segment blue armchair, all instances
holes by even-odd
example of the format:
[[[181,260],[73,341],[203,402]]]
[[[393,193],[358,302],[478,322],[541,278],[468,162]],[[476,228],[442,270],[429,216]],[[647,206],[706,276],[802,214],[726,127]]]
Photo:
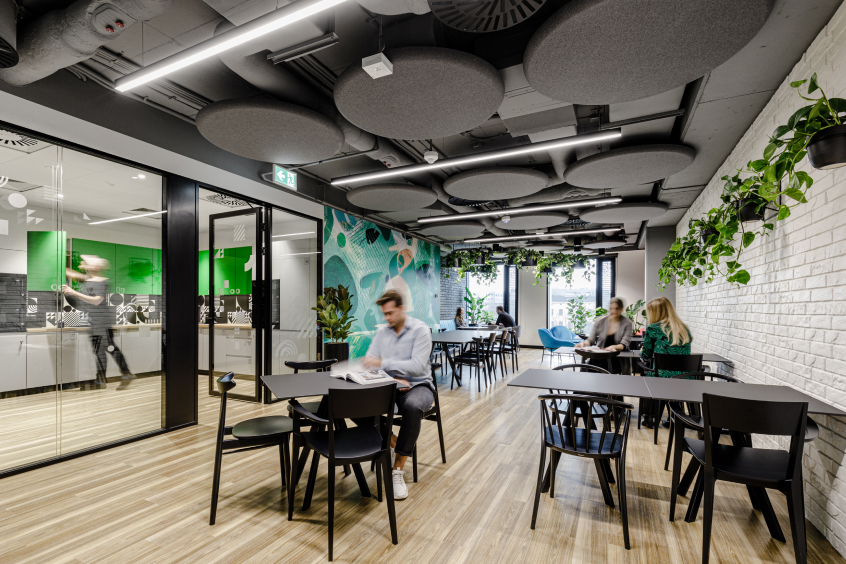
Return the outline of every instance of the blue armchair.
[[[454,320],[440,320],[440,329],[443,331],[451,331],[456,330],[456,325]]]
[[[579,336],[574,333],[568,328],[564,326],[556,326],[551,329],[552,336],[559,340],[563,340],[572,341],[576,343],[583,341]]]
[[[543,362],[546,351],[554,352],[557,349],[561,347],[574,347],[577,343],[572,340],[557,339],[549,329],[543,328],[539,328],[538,333],[543,346],[542,361]]]

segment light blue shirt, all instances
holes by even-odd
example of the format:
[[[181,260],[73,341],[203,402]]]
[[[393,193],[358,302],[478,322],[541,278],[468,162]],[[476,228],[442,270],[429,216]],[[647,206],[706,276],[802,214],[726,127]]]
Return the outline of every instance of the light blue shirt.
[[[372,341],[366,356],[380,357],[382,361],[381,368],[391,375],[408,381],[411,387],[423,384],[433,387],[430,365],[430,357],[432,348],[431,329],[422,321],[406,316],[405,324],[399,334],[389,325],[379,328]]]

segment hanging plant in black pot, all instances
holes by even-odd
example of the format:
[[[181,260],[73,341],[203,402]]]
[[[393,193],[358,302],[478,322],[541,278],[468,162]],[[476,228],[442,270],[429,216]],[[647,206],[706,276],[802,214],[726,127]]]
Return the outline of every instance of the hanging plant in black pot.
[[[711,228],[706,228],[701,231],[701,238],[704,245],[709,246],[716,242],[719,236],[719,232],[716,228],[710,227]]]
[[[808,157],[809,161],[814,168],[826,170],[831,169],[838,168],[846,165],[846,125],[836,125],[819,131],[812,136],[807,146]]]
[[[351,300],[353,296],[346,287],[340,285],[336,288],[326,287],[322,296],[318,296],[317,305],[311,309],[317,311],[318,325],[323,332],[324,342],[324,359],[336,359],[341,362],[349,359],[349,343],[345,342],[351,332],[352,322],[356,320],[349,315],[353,307]]]
[[[744,222],[763,221],[765,218],[765,214],[767,202],[755,196],[750,196],[734,202],[740,220]]]

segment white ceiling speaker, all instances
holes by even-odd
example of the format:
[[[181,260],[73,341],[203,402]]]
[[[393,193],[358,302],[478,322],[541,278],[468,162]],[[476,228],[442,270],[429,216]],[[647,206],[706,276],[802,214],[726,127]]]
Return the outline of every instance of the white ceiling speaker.
[[[511,218],[510,215],[503,215],[501,219],[502,223],[507,224],[509,223]]]
[[[384,53],[377,53],[377,54],[363,58],[362,61],[362,68],[374,79],[375,79],[393,74],[393,64]]]
[[[433,150],[425,151],[423,157],[427,163],[432,164],[438,160],[439,156],[438,152]]]

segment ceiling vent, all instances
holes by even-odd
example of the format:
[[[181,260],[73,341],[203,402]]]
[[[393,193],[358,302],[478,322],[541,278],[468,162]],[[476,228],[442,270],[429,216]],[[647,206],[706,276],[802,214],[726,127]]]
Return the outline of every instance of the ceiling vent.
[[[0,147],[8,148],[27,153],[32,153],[50,145],[50,144],[24,135],[5,130],[0,130]]]
[[[450,27],[462,31],[480,33],[491,32],[509,28],[524,21],[536,13],[544,4],[547,0],[511,0],[507,2],[496,0],[471,1],[463,0],[428,0],[432,12],[441,22]]]
[[[17,5],[14,0],[0,0],[0,68],[7,68],[15,66],[19,62],[19,57],[16,48],[16,27]]]
[[[215,193],[205,197],[204,200],[213,203],[232,208],[244,207],[248,205],[245,201],[219,193]]]

